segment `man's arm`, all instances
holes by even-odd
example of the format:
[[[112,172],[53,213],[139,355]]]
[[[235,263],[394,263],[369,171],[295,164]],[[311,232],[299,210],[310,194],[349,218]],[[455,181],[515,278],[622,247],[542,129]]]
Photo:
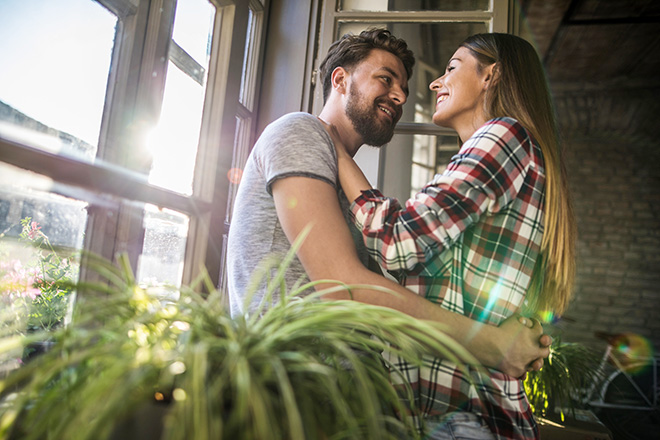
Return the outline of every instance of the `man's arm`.
[[[312,225],[311,231],[299,249],[297,255],[311,280],[330,279],[345,283],[381,286],[395,291],[400,295],[389,295],[372,289],[355,289],[351,291],[354,300],[395,309],[419,319],[441,322],[446,325],[448,334],[464,345],[485,365],[497,368],[506,373],[517,377],[522,375],[533,361],[547,356],[549,349],[538,344],[542,330],[538,324],[528,329],[513,318],[498,327],[478,323],[459,314],[447,311],[386,278],[370,271],[361,263],[337,198],[336,191],[330,184],[317,179],[305,177],[288,177],[275,181],[272,185],[272,191],[279,219],[288,238],[291,243],[308,224]],[[328,296],[333,299],[350,299],[348,292],[338,292]],[[332,286],[318,285],[317,290]]]

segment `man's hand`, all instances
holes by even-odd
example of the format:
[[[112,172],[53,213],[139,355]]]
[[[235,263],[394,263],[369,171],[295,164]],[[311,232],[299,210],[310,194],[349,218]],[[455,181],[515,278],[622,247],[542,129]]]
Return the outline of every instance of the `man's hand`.
[[[552,342],[551,336],[543,334],[543,329],[540,323],[535,319],[514,315],[503,322],[498,329],[499,335],[494,341],[500,353],[500,361],[496,364],[498,370],[515,377],[521,377],[527,372],[542,368],[544,360],[549,354],[549,347]]]

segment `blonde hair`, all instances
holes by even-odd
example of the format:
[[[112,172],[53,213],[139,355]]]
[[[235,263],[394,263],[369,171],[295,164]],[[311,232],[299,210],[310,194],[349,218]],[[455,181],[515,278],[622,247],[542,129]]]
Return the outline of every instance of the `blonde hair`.
[[[546,184],[544,214],[544,230],[540,254],[533,273],[528,296],[529,302],[528,308],[536,312],[552,312],[559,316],[565,311],[571,298],[575,274],[575,244],[577,232],[564,164],[561,154],[552,102],[543,67],[534,48],[524,39],[508,34],[491,33],[472,35],[460,45],[471,51],[479,63],[480,68],[495,64],[493,76],[486,92],[485,109],[488,118],[508,116],[516,119],[529,131],[539,144],[544,158],[546,174]]]

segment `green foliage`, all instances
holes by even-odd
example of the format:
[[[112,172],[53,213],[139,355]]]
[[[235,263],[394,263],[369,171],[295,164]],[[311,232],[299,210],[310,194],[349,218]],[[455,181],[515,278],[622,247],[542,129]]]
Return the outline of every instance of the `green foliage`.
[[[295,295],[310,285],[282,294],[281,301],[257,316],[229,317],[222,293],[215,291],[205,297],[197,292],[202,284],[212,291],[206,278],[181,291],[177,302],[162,301],[148,289],[138,287],[124,258],[119,268],[88,257],[97,272],[103,274],[106,282],[78,287],[82,293],[76,305],[73,324],[54,332],[55,347],[13,372],[0,383],[0,439],[23,438],[105,439],[111,437],[118,424],[146,405],[165,404],[163,439],[256,439],[396,439],[416,435],[407,411],[391,381],[380,353],[388,347],[412,363],[419,363],[424,352],[466,362],[476,362],[462,347],[444,334],[439,326],[417,320],[393,310],[349,301],[320,301],[317,293],[301,299]],[[255,273],[270,284],[270,293],[281,289],[287,259],[271,280],[265,275],[278,266],[272,262]],[[0,356],[32,339],[0,338]],[[337,285],[336,290],[351,287]]]
[[[70,295],[73,291],[77,267],[70,258],[65,258],[58,254],[41,228],[31,217],[25,217],[21,222],[20,242],[32,249],[32,257],[26,263],[14,258],[3,258],[0,262],[0,302],[4,308],[0,321],[0,327],[11,327],[18,332],[50,331],[62,324],[67,313]]]
[[[561,417],[563,420],[565,409],[572,410],[579,406],[578,399],[582,390],[587,386],[598,380],[597,367],[599,356],[595,351],[578,343],[567,343],[557,339],[550,348],[550,354],[542,370],[529,372],[524,382],[524,387],[534,414],[541,417],[552,417],[557,408],[560,412]]]

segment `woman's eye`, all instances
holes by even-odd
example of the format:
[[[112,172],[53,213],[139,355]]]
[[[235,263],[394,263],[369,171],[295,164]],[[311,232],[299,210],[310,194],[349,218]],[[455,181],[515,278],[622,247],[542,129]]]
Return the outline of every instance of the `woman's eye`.
[[[450,72],[456,68],[453,66],[451,66],[446,69],[448,73],[449,72]]]

